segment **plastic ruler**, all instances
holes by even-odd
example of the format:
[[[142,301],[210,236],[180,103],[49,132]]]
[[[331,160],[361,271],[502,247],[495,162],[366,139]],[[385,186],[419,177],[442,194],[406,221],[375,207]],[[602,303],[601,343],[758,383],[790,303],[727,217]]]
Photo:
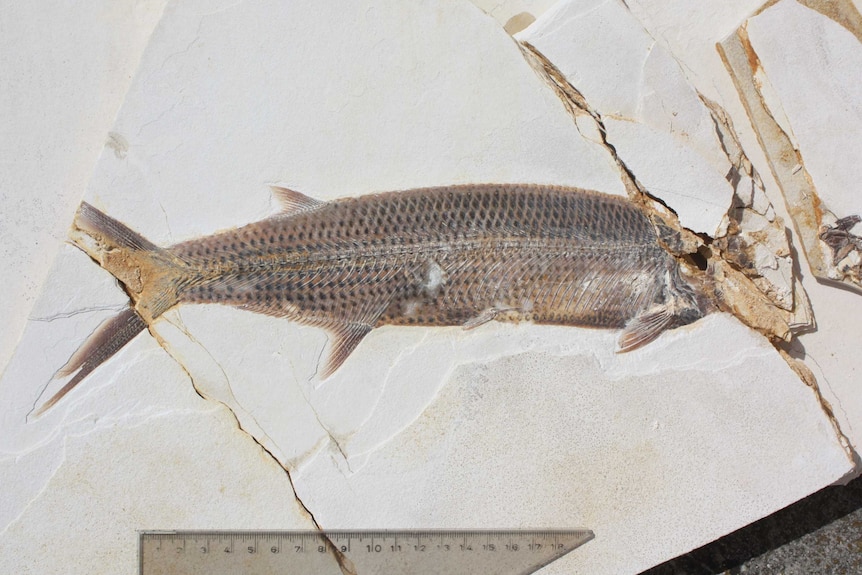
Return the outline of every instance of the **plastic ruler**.
[[[592,539],[595,535],[589,530],[327,530],[323,531],[144,531],[139,534],[139,575],[403,575],[407,574],[488,575],[524,575],[533,573]]]

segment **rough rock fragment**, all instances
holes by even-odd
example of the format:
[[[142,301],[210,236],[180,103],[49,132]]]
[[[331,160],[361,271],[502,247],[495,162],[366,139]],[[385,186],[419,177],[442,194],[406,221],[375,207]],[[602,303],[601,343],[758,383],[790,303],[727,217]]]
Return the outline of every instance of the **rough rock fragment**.
[[[776,214],[774,208],[766,195],[761,178],[743,151],[731,119],[720,106],[701,95],[706,106],[711,110],[721,144],[731,162],[731,166],[726,177],[734,188],[734,196],[723,226],[726,232],[715,237],[711,247],[720,251],[720,257],[750,278],[761,292],[777,307],[786,312],[786,322],[791,329],[798,330],[813,327],[814,319],[808,298],[798,276],[789,238],[782,218]]]
[[[811,325],[806,297],[795,279],[790,247],[781,219],[777,218],[723,108],[691,87],[680,64],[644,30],[623,5],[615,2],[562,2],[517,37],[529,62],[562,99],[578,125],[595,121],[600,140],[615,158],[630,197],[651,216],[667,249],[687,263],[686,271],[712,287],[718,308],[735,314],[748,325],[773,338],[788,341],[792,328]],[[695,263],[705,257],[711,260],[698,268]],[[602,65],[606,58],[613,59],[615,66]],[[701,248],[715,240],[714,249]]]
[[[799,237],[810,267],[816,277],[862,291],[860,243],[849,218],[862,209],[856,198],[862,170],[858,161],[858,134],[862,128],[862,96],[858,89],[858,80],[862,75],[862,17],[850,1],[831,2],[772,2],[722,42],[718,48],[733,79],[774,175],[782,190],[791,219]],[[786,38],[793,38],[793,47],[786,46]]]

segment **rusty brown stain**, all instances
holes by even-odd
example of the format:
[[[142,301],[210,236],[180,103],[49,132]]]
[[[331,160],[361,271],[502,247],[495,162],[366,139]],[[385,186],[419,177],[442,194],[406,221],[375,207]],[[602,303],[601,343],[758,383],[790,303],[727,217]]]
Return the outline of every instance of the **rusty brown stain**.
[[[769,8],[784,0],[768,0],[754,12],[751,17],[757,16],[758,15],[765,11]]]
[[[730,263],[720,258],[714,258],[709,265],[709,282],[704,285],[712,290],[711,294],[721,310],[730,313],[749,326],[775,341],[790,341],[792,335],[784,311],[772,303],[754,282]]]
[[[762,68],[759,58],[752,45],[745,24],[737,30],[737,35],[746,54],[749,67],[754,78]]]
[[[862,43],[862,15],[851,0],[795,0],[800,4],[809,8],[829,18],[843,27],[856,37],[859,42]]]
[[[755,134],[765,154],[774,177],[782,191],[787,209],[802,241],[803,249],[815,274],[819,277],[827,277],[827,267],[823,259],[819,242],[816,236],[819,230],[822,213],[814,185],[804,165],[802,156],[768,110],[755,81],[751,65],[753,55],[757,57],[742,28],[716,47],[729,72],[754,129]]]
[[[521,12],[508,19],[504,26],[504,30],[510,35],[513,35],[523,30],[536,21],[536,17],[532,14],[528,12]]]
[[[796,202],[788,202],[787,208],[792,220],[796,223],[800,233],[812,238],[818,233],[823,221],[823,211],[821,201],[819,197],[814,191],[814,185],[807,170],[803,170],[807,182],[812,193],[806,199],[808,203]],[[802,158],[797,155],[798,160],[801,164]]]
[[[819,388],[816,376],[810,368],[802,361],[790,355],[784,347],[778,347],[778,352],[788,365],[805,384],[811,389],[822,409],[827,416],[833,426],[833,430],[838,437],[839,443],[841,444],[851,461],[855,463],[854,451],[850,440],[843,431],[839,422],[834,413],[834,410],[831,404],[823,395]]]

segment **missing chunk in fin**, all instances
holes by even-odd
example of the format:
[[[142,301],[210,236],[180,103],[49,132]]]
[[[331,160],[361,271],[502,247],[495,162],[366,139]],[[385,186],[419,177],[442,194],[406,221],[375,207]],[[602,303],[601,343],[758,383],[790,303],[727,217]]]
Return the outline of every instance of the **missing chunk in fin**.
[[[133,308],[128,308],[116,316],[102,323],[89,337],[56,374],[44,391],[39,401],[59,385],[61,387],[45,401],[28,414],[27,418],[31,421],[39,417],[64,397],[79,383],[98,367],[114,355],[137,335],[145,329],[147,324]]]

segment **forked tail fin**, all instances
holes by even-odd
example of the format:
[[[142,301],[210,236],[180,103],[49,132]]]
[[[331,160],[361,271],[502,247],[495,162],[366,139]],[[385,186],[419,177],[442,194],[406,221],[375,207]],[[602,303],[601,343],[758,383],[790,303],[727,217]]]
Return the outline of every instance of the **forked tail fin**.
[[[40,397],[41,404],[28,415],[28,419],[37,418],[54,405],[101,364],[105,362],[178,301],[178,294],[186,274],[187,265],[170,252],[157,246],[124,224],[86,203],[82,203],[76,216],[71,234],[74,243],[122,283],[131,300],[129,308],[98,327],[55,375]]]
[[[28,420],[38,418],[54,405],[101,364],[105,362],[148,326],[136,311],[130,307],[114,317],[102,323],[78,349],[64,366],[59,370],[43,392],[40,403],[45,396],[49,398],[36,407],[28,416]]]
[[[115,244],[118,247],[141,251],[147,251],[158,252],[160,248],[124,224],[102,212],[86,202],[82,202],[77,212],[74,224],[76,228],[86,232],[94,238]],[[103,237],[97,238],[97,234]]]
[[[169,251],[157,246],[121,222],[105,214],[84,201],[78,210],[71,235],[75,245],[82,249],[121,282],[132,300],[132,305],[146,322],[150,323],[178,301],[178,294],[183,280],[186,276],[187,264]]]

